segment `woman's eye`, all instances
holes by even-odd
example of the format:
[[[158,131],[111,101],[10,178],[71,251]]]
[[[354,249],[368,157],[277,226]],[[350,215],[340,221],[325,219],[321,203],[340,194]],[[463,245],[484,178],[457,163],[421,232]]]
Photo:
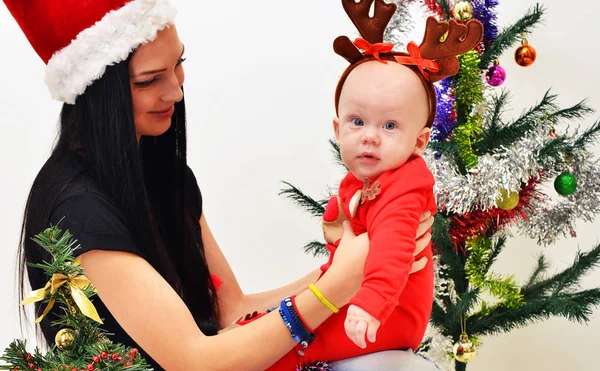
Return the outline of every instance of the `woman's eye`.
[[[354,118],[352,121],[355,126],[362,126],[364,125],[363,121],[359,118]]]
[[[139,82],[134,83],[136,86],[144,88],[144,87],[148,87],[154,83],[154,82],[158,80],[158,77],[156,76],[152,79],[147,81]]]
[[[391,130],[395,129],[397,125],[393,122],[387,122],[386,124],[385,122],[384,128],[387,130]]]
[[[186,58],[181,58],[176,65],[177,66],[181,65],[182,63],[186,61]]]

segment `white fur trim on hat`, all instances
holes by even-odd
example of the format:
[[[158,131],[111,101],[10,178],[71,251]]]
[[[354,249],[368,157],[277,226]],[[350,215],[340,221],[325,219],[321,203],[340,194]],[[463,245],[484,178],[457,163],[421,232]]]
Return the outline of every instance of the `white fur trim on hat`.
[[[97,23],[79,33],[76,38],[70,44],[53,55],[47,64],[45,81],[51,92],[52,98],[70,104],[74,104],[77,97],[83,93],[89,85],[103,75],[107,66],[118,63],[126,59],[132,51],[142,44],[154,40],[158,32],[174,22],[176,11],[169,0],[133,0],[119,9],[109,12]]]

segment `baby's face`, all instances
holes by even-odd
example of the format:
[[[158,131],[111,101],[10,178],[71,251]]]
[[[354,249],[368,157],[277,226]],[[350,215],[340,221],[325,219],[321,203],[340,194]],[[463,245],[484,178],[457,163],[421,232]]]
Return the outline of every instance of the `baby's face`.
[[[370,61],[357,66],[350,74],[344,84],[341,92],[338,109],[339,117],[334,118],[334,128],[343,161],[358,179],[368,178],[372,181],[383,172],[400,167],[413,155],[420,155],[427,145],[430,129],[425,127],[429,112],[428,96],[422,82],[414,72],[405,66],[392,62],[385,64],[378,61]]]

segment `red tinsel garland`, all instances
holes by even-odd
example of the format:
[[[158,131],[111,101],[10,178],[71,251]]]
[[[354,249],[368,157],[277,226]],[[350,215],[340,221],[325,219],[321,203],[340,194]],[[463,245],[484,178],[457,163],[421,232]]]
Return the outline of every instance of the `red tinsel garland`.
[[[424,0],[424,3],[428,9],[436,15],[441,19],[445,19],[447,15],[445,13],[441,6],[435,1],[437,0]]]
[[[485,235],[492,234],[522,218],[528,221],[527,213],[532,211],[530,201],[534,199],[540,200],[539,194],[536,187],[541,183],[542,179],[531,178],[526,185],[524,185],[519,193],[519,203],[514,209],[508,210],[504,210],[497,207],[492,208],[486,211],[480,210],[476,210],[472,212],[463,214],[452,214],[450,217],[450,223],[449,232],[454,245],[458,251],[464,249],[466,240],[469,238],[480,234]]]

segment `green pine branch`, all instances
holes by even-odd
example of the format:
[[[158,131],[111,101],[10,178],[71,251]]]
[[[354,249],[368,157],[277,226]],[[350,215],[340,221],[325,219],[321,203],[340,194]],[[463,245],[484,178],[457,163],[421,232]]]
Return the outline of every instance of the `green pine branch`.
[[[560,163],[564,162],[564,158],[562,156],[565,154],[572,154],[574,147],[567,137],[563,135],[561,135],[547,142],[538,152],[538,160],[543,163],[549,160],[551,160],[556,163]]]
[[[486,265],[484,268],[484,270],[483,274],[488,274],[489,270],[503,249],[506,245],[507,238],[506,235],[502,235],[498,237],[496,242],[492,245],[491,253]]]
[[[575,292],[582,277],[592,269],[600,265],[600,243],[587,253],[578,253],[572,265],[561,272],[549,278],[541,278],[549,266],[542,255],[538,260],[537,265],[527,283],[521,290],[524,301],[522,305],[516,308],[510,308],[501,303],[493,307],[482,306],[479,312],[469,317],[467,327],[473,335],[488,335],[504,332],[555,316],[559,316],[580,323],[589,321],[592,312],[592,308],[600,304],[600,288]]]
[[[289,183],[284,181],[283,183],[289,188],[282,189],[279,194],[284,196],[316,217],[321,218],[325,210],[325,206],[328,200],[316,200],[302,192],[299,188]]]
[[[0,359],[5,364],[0,364],[0,370],[25,370],[29,369],[56,370],[66,369],[66,364],[75,369],[82,370],[93,364],[95,369],[109,371],[120,371],[125,369],[133,371],[149,370],[147,363],[140,355],[138,350],[130,349],[120,344],[112,343],[106,336],[106,332],[100,328],[98,323],[88,318],[80,311],[70,288],[63,284],[56,290],[48,294],[43,303],[47,303],[51,298],[55,300],[55,306],[60,308],[58,319],[51,322],[52,326],[57,327],[72,334],[73,340],[69,348],[59,349],[53,344],[45,355],[37,347],[32,354],[26,352],[26,341],[15,340],[5,349]],[[51,226],[33,238],[36,243],[52,254],[52,261],[29,265],[43,270],[50,280],[54,274],[61,274],[67,277],[72,278],[86,274],[73,256],[73,252],[80,247],[68,231],[63,232],[56,226]],[[82,292],[89,298],[95,294],[94,289],[89,284]],[[98,362],[92,360],[97,356],[101,358]],[[105,358],[100,357],[103,352],[107,352]],[[117,359],[108,356],[115,354]]]
[[[564,291],[578,286],[579,282],[584,275],[591,270],[600,265],[600,243],[593,248],[588,252],[578,252],[572,265],[561,272],[551,277],[541,280],[537,278],[534,280],[529,279],[530,283],[522,288],[522,293],[526,302],[550,294],[557,294]],[[544,270],[539,267],[543,262],[538,261],[538,266],[534,272],[540,270],[541,274]]]
[[[537,265],[524,287],[530,287],[539,282],[541,276],[547,271],[550,266],[550,265],[546,260],[544,255],[542,253],[538,259]]]
[[[596,143],[600,138],[600,120],[597,120],[592,126],[587,129],[580,135],[578,137],[573,143],[573,148],[586,148],[590,145]]]
[[[507,308],[499,306],[481,313],[477,313],[467,319],[467,328],[470,334],[481,336],[484,335],[493,335],[506,332],[557,316],[566,318],[570,321],[582,323],[588,322],[592,313],[592,307],[597,306],[600,302],[600,289],[592,289],[579,292],[558,294],[541,300],[536,300],[529,302],[518,308]]]
[[[341,166],[347,171],[349,170],[342,160],[340,149],[335,139],[331,139],[330,138],[329,143],[331,147],[331,151],[334,156],[335,163]]]
[[[600,138],[600,119],[582,133],[573,138],[565,135],[561,135],[546,143],[538,152],[538,160],[543,163],[550,160],[557,164],[564,164],[568,156],[573,156],[578,149],[591,150],[590,146],[597,142]]]
[[[501,31],[493,43],[489,45],[483,55],[481,56],[480,69],[484,70],[491,66],[493,61],[499,58],[502,54],[519,41],[523,33],[531,33],[535,25],[540,23],[545,12],[545,8],[539,4],[536,4],[533,8],[529,9],[523,17],[513,24],[507,27]]]
[[[315,240],[308,243],[304,246],[304,249],[305,253],[313,255],[315,257],[327,257],[329,256],[329,252],[327,249],[325,244],[321,242]]]
[[[437,213],[434,217],[434,223],[432,227],[432,241],[441,259],[441,263],[447,265],[447,269],[445,271],[446,276],[454,282],[457,290],[460,294],[467,291],[468,283],[465,277],[465,272],[464,267],[466,259],[462,251],[456,251],[449,233],[449,222],[441,213]]]
[[[491,123],[484,131],[482,135],[482,140],[475,144],[479,153],[490,153],[496,148],[503,146],[508,146],[521,139],[528,132],[535,128],[545,119],[556,113],[557,109],[555,103],[557,96],[552,94],[548,90],[540,102],[527,110],[517,119],[511,123],[501,126],[498,119]],[[498,102],[494,110],[502,110],[502,106],[508,102],[508,95],[503,93],[497,98]],[[573,112],[568,113],[573,115]]]

